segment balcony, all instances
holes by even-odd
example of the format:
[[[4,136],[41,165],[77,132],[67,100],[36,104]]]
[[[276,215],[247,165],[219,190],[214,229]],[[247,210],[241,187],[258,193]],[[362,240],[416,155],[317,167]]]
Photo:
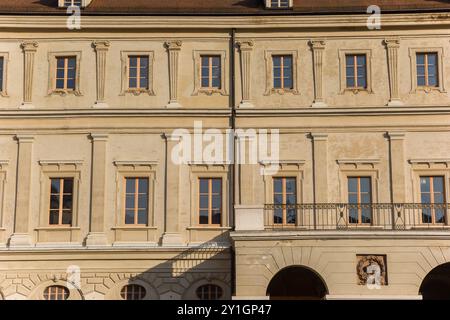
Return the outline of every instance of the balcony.
[[[236,206],[236,231],[260,231],[267,230],[280,231],[284,230],[289,231],[358,231],[377,231],[440,230],[450,230],[449,221],[450,203],[438,204],[394,203],[360,204],[335,203],[328,203],[324,204],[308,204],[286,205],[267,204],[263,206]]]

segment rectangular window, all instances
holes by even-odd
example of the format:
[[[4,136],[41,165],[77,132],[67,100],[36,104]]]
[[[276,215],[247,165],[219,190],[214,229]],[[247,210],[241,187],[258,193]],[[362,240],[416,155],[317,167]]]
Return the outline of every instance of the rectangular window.
[[[76,57],[56,57],[57,61],[56,74],[56,89],[67,90],[75,90],[76,76]]]
[[[290,6],[289,0],[270,0],[270,8],[289,8]]]
[[[133,177],[131,178],[125,178],[126,189],[125,192],[125,225],[147,225],[148,221],[148,212],[149,190],[149,178],[141,178]]]
[[[128,56],[128,77],[129,89],[143,89],[147,90],[149,87],[149,56]]]
[[[348,177],[348,195],[349,217],[349,223],[356,224],[370,224],[372,217],[372,212],[371,205],[372,201],[371,178],[369,177]]]
[[[417,86],[428,87],[439,87],[438,72],[438,53],[416,53],[417,82]]]
[[[73,204],[73,196],[74,178],[51,178],[50,202],[49,223],[51,225],[65,226],[69,226],[72,224]]]
[[[199,225],[220,225],[222,216],[222,178],[199,178]]]
[[[73,6],[77,6],[81,7],[82,3],[82,0],[64,0],[64,6],[67,7]]]
[[[0,57],[0,92],[4,91],[3,84],[4,80],[3,79],[4,63],[4,58],[2,57]]]
[[[271,58],[273,59],[273,63],[274,89],[293,89],[293,59],[292,55],[275,55]]]
[[[282,178],[274,178],[273,183],[274,203],[275,207],[274,214],[274,224],[281,224],[285,225],[292,224],[296,224],[297,218],[296,209],[297,199],[297,195],[296,178],[280,177]]]
[[[446,222],[445,215],[445,189],[444,182],[445,180],[443,176],[420,176],[421,196],[421,202],[424,206],[422,209],[422,223],[428,223],[433,224],[444,223]]]
[[[365,54],[346,54],[346,87],[352,89],[352,88],[357,89],[367,89],[367,59]]]
[[[201,56],[201,88],[208,88],[221,89],[221,56]]]

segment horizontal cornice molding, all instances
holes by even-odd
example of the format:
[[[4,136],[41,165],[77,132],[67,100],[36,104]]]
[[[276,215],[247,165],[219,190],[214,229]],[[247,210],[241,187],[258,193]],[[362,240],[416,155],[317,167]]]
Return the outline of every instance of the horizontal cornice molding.
[[[83,22],[83,29],[122,29],[165,28],[202,28],[207,27],[211,29],[236,28],[253,28],[257,29],[272,28],[335,28],[339,27],[352,28],[359,27],[367,29],[367,20],[370,16],[366,14],[338,15],[320,15],[319,19],[317,15],[303,15],[299,14],[258,16],[252,15],[240,16],[236,15],[222,16],[207,16],[161,15],[155,16],[98,15],[94,16],[85,14],[82,16]],[[384,29],[391,27],[412,26],[434,26],[439,27],[450,24],[450,12],[437,12],[435,13],[383,13],[382,20]],[[0,28],[59,29],[66,29],[67,15],[33,15],[31,20],[29,15],[0,15]]]

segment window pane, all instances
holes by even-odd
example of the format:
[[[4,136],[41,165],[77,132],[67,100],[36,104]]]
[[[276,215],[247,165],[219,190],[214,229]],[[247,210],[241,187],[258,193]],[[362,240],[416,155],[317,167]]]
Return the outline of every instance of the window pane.
[[[216,88],[220,88],[221,86],[221,79],[219,78],[213,78],[212,83],[212,87]]]
[[[354,66],[354,56],[352,55],[346,55],[346,66]]]
[[[135,68],[130,68],[129,73],[129,77],[132,78],[136,78],[137,76],[137,69]]]
[[[50,209],[59,209],[59,195],[51,195],[50,198]]]
[[[200,193],[208,193],[209,187],[209,180],[207,179],[200,179]]]
[[[287,221],[285,222],[288,224],[295,224],[296,222],[296,210],[294,209],[287,209],[286,216]]]
[[[67,82],[67,89],[75,89],[75,80],[73,79],[68,79]]]
[[[421,192],[430,192],[430,177],[421,177],[420,180],[421,188]]]
[[[429,193],[422,193],[421,196],[421,203],[424,204],[430,204],[431,202],[431,197]]]
[[[222,201],[220,200],[222,200],[220,195],[218,196],[213,196],[212,199],[212,208],[215,209],[221,209],[221,205]]]
[[[371,195],[368,193],[365,193],[361,194],[361,203],[366,204],[370,204],[371,202]]]
[[[216,224],[220,225],[221,223],[221,210],[213,210],[212,215],[212,224]]]
[[[64,68],[65,66],[65,59],[63,58],[57,58],[57,68]]]
[[[56,88],[59,89],[64,89],[64,80],[62,79],[58,79],[56,82]]]
[[[59,193],[60,191],[60,179],[51,179],[51,192],[52,194]]]
[[[294,194],[290,194],[286,196],[286,204],[291,205],[295,205],[296,203],[296,195]]]
[[[71,225],[72,223],[72,211],[70,210],[65,210],[63,211],[62,220],[62,224],[67,225]]]
[[[420,76],[424,76],[425,74],[425,66],[422,65],[418,65],[417,68],[417,75]]]
[[[63,209],[72,209],[72,195],[64,195],[63,198]]]
[[[290,69],[292,68],[292,56],[284,56],[284,62],[283,60],[284,66],[285,68]]]
[[[201,82],[201,86],[204,88],[208,88],[209,86],[209,78],[205,77],[207,78],[202,78]]]
[[[436,65],[437,63],[437,54],[433,53],[432,54],[428,54],[428,65]]]
[[[350,88],[354,88],[356,86],[354,77],[347,77],[347,87]]]
[[[274,194],[274,204],[283,204],[283,199],[282,194]]]
[[[130,57],[129,62],[130,67],[136,67],[137,65],[137,57]]]
[[[274,179],[274,192],[277,193],[281,193],[282,191],[282,180],[283,179],[278,178]]]
[[[209,199],[208,195],[200,195],[200,202],[199,207],[202,209],[208,209],[209,205]]]
[[[64,77],[64,73],[65,75],[64,69],[57,69],[56,74],[56,78],[59,79],[63,79]]]
[[[147,225],[148,219],[147,219],[148,217],[147,210],[139,210],[138,213],[138,224],[143,224]]]
[[[419,64],[423,65],[425,62],[425,54],[421,53],[417,53],[416,58],[416,59],[418,66]]]
[[[148,63],[149,59],[148,57],[141,57],[140,60],[140,64],[141,68],[143,68],[147,69],[149,65]]]
[[[221,65],[220,57],[213,57],[212,62],[212,66],[215,67],[219,67],[219,70]]]
[[[358,189],[358,179],[356,178],[349,178],[348,181],[348,192],[352,193],[356,193]]]
[[[420,86],[425,86],[426,84],[425,76],[418,76],[417,81],[417,85]]]
[[[134,224],[134,210],[126,210],[125,219],[125,224]]]
[[[131,178],[127,178],[126,181],[126,193],[132,193],[134,194],[136,192],[135,187],[135,180],[137,179]]]
[[[281,79],[274,78],[274,88],[279,88],[283,87],[281,85]]]
[[[139,195],[138,201],[138,205],[139,209],[147,209],[148,205],[148,199],[147,195]]]
[[[148,87],[148,82],[146,78],[141,78],[140,81],[140,88],[145,89],[149,88]]]
[[[129,81],[129,87],[132,88],[137,88],[137,82],[136,78],[130,78]]]
[[[273,63],[274,67],[280,67],[281,65],[281,57],[279,56],[273,56]]]
[[[434,177],[433,180],[433,186],[434,192],[444,193],[444,178],[442,177]]]
[[[59,223],[59,214],[58,210],[50,210],[49,219],[49,224],[52,225],[58,225]]]
[[[275,209],[274,212],[274,223],[277,224],[282,224],[283,222],[283,209]]]
[[[357,194],[351,193],[353,194],[349,194],[348,196],[350,205],[351,204],[357,204],[358,202],[358,198]]]
[[[428,83],[429,86],[437,86],[438,84],[437,77],[435,76],[429,76]]]
[[[213,179],[212,182],[212,192],[215,193],[220,193],[222,188],[222,180],[220,179]]]
[[[286,192],[289,193],[296,193],[296,179],[286,179]]]
[[[73,179],[64,179],[64,193],[73,193]]]
[[[75,69],[76,67],[76,58],[69,58],[68,61],[68,68]]]
[[[360,185],[361,191],[362,192],[371,192],[371,179],[369,178],[360,178],[360,182],[361,186]]]
[[[126,204],[125,204],[127,209],[134,209],[135,207],[135,195],[133,194],[127,194],[126,197]]]
[[[290,75],[289,76],[289,77],[284,79],[284,88],[288,89],[292,89],[293,87],[292,79]]]
[[[209,220],[208,222],[208,211],[206,210],[200,210],[199,219],[199,223],[202,224],[208,224]]]

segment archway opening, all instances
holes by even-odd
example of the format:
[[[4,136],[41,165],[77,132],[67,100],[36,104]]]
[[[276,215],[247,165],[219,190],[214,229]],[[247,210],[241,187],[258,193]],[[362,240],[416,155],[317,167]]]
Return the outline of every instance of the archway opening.
[[[445,263],[435,268],[426,276],[421,285],[419,292],[422,296],[424,300],[450,300],[450,263]]]
[[[308,268],[299,266],[295,266],[286,268],[278,272],[273,278],[269,284],[267,291],[267,295],[273,300],[322,300],[328,292],[325,283],[317,273]]]

